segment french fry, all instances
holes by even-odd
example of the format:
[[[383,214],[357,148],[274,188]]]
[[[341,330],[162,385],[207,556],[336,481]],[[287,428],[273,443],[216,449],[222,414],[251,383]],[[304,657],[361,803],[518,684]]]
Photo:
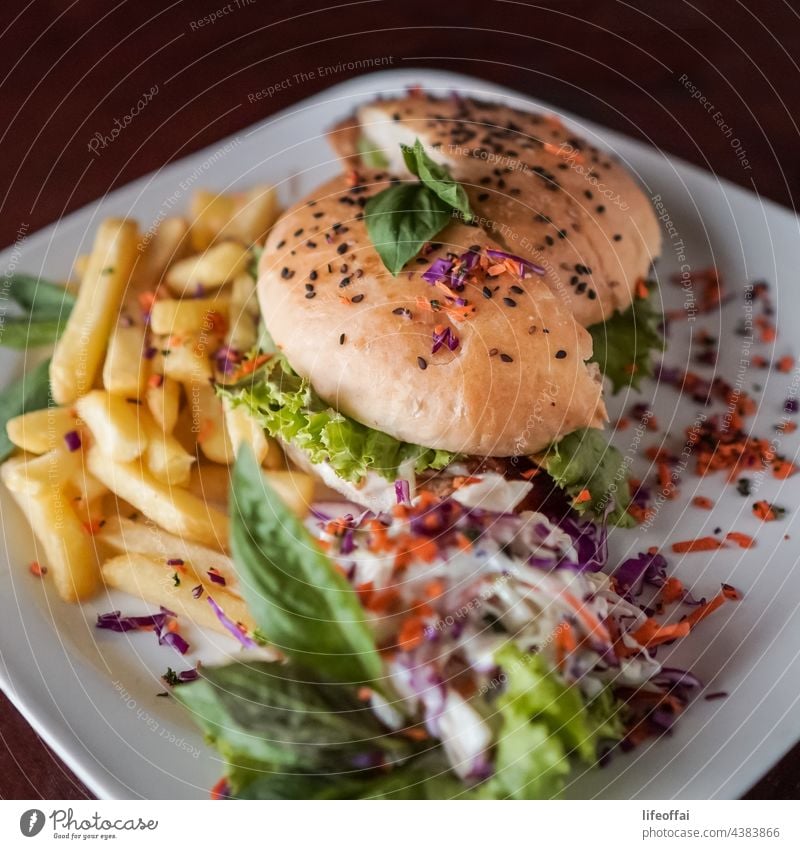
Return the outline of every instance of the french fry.
[[[273,187],[261,185],[252,188],[243,194],[235,211],[228,222],[220,231],[219,238],[234,237],[249,245],[262,242],[268,231],[272,226],[280,213],[280,209],[276,191]]]
[[[168,217],[161,222],[152,236],[135,272],[135,289],[138,291],[149,288],[156,289],[169,266],[183,259],[191,249],[188,223],[183,217]]]
[[[172,488],[158,481],[139,463],[124,463],[112,460],[102,453],[97,446],[92,446],[86,454],[88,470],[115,494],[164,529],[179,536],[184,536],[221,550],[227,546],[229,531],[229,521],[227,515],[188,492],[178,488]]]
[[[294,471],[266,471],[265,476],[268,482],[291,510],[301,517],[306,515],[313,500],[314,488],[314,479],[306,473]]]
[[[112,459],[122,462],[129,462],[141,456],[147,446],[147,436],[138,415],[138,405],[128,403],[125,399],[101,390],[95,390],[85,395],[77,401],[76,408],[80,416],[92,433],[93,437],[103,454]]]
[[[67,407],[49,407],[20,415],[9,420],[6,425],[8,437],[14,445],[29,453],[42,454],[62,444],[66,434],[79,428],[74,409]]]
[[[175,569],[142,554],[128,553],[107,560],[101,567],[102,576],[106,584],[153,604],[164,605],[181,617],[185,617],[197,625],[230,635],[218,618],[208,601],[210,595],[231,621],[243,625],[251,634],[256,627],[243,600],[222,588],[206,582],[202,583],[203,591],[198,598],[194,598],[192,581],[183,579],[176,585],[173,577]]]
[[[213,378],[213,368],[206,349],[195,337],[188,337],[179,344],[167,348],[168,353],[163,357],[162,364],[164,377],[186,384],[195,385],[207,383]],[[187,393],[187,397],[191,398],[191,395]]]
[[[192,219],[191,232],[191,238],[194,249],[200,251],[207,249],[215,240],[234,214],[236,206],[233,196],[225,194],[219,194],[199,188],[193,195],[190,204],[190,214]]]
[[[149,522],[131,520],[121,516],[114,516],[107,519],[102,528],[96,536],[96,540],[115,553],[138,553],[158,561],[165,567],[169,560],[181,560],[183,566],[196,578],[202,581],[208,581],[208,572],[214,570],[224,579],[226,590],[238,593],[238,579],[232,560],[222,553],[166,532]]]
[[[181,384],[164,376],[159,382],[148,386],[145,392],[145,402],[154,419],[164,433],[171,434],[174,428],[178,417],[180,402]]]
[[[86,470],[81,458],[81,465],[76,474],[65,484],[65,494],[69,497],[78,517],[85,526],[94,529],[99,529],[99,526],[105,515],[104,500],[109,491],[105,486]]]
[[[243,405],[234,407],[228,397],[222,400],[226,428],[229,439],[231,443],[234,455],[238,453],[239,448],[242,443],[248,444],[251,448],[258,463],[261,464],[267,456],[269,448],[266,436],[263,429]]]
[[[235,453],[224,418],[222,402],[208,382],[185,387],[186,394],[190,399],[192,418],[192,429],[197,435],[197,443],[206,457],[214,462],[230,465],[235,459]]]
[[[22,510],[44,552],[46,564],[52,574],[57,591],[62,599],[71,602],[89,598],[98,587],[99,575],[92,539],[75,512],[69,499],[61,488],[53,486],[36,495],[11,490],[13,497]],[[11,458],[0,469],[0,476],[5,483],[14,474],[16,465],[26,462],[23,458]]]
[[[80,451],[70,451],[65,447],[57,447],[50,451],[10,466],[4,479],[7,486],[13,492],[41,495],[53,487],[63,487],[80,472],[82,465],[82,455]]]
[[[137,258],[137,226],[132,220],[108,219],[100,225],[88,265],[73,308],[63,333],[56,345],[50,364],[51,391],[56,402],[62,404],[71,403],[92,388],[106,348],[110,331],[116,319],[129,279]]]
[[[150,370],[150,361],[143,356],[145,346],[146,330],[143,326],[132,325],[130,326],[117,326],[111,337],[103,368],[103,385],[108,392],[124,397],[139,398],[144,390]]]
[[[228,307],[228,299],[221,297],[216,298],[180,299],[163,299],[155,301],[151,310],[150,327],[154,333],[163,335],[184,334],[218,333],[227,323]]]
[[[222,286],[247,268],[250,257],[250,251],[239,243],[228,241],[212,246],[202,254],[184,259],[171,266],[166,275],[166,282],[171,291],[178,295],[195,294],[199,286],[206,290]]]
[[[140,420],[147,436],[147,447],[145,453],[145,461],[150,471],[157,480],[172,486],[184,486],[189,484],[191,469],[197,459],[185,450],[179,441],[162,430],[157,423],[145,415],[141,415]]]
[[[204,501],[211,503],[227,510],[229,492],[231,483],[231,470],[230,466],[209,462],[205,460],[196,464],[192,469],[188,490]]]
[[[228,330],[226,341],[228,347],[237,351],[246,352],[252,349],[257,343],[257,319],[259,311],[256,293],[256,284],[249,272],[237,276],[232,283],[228,316]]]

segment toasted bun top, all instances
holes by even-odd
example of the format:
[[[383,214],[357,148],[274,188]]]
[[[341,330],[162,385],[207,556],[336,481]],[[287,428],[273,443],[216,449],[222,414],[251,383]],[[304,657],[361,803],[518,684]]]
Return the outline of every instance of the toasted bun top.
[[[405,442],[482,456],[503,456],[536,452],[581,426],[601,426],[605,418],[598,368],[585,364],[592,351],[591,338],[539,276],[521,277],[511,268],[500,273],[484,252],[499,247],[478,228],[453,220],[424,255],[411,260],[397,277],[390,276],[368,236],[362,210],[368,198],[389,186],[385,175],[361,173],[358,184],[344,175],[331,180],[285,214],[270,232],[260,264],[259,300],[266,327],[296,372],[310,380],[317,393],[329,404],[352,418]],[[473,246],[483,267],[491,265],[495,277],[478,267],[459,293],[424,281],[421,274],[439,257],[461,254]],[[446,344],[432,354],[434,332],[447,330],[458,343],[453,351]]]
[[[483,229],[504,247],[547,268],[547,285],[567,304],[583,327],[608,319],[615,310],[625,310],[634,296],[637,280],[645,276],[660,250],[660,230],[649,200],[625,168],[615,158],[571,133],[557,118],[463,98],[440,99],[420,92],[402,98],[373,101],[359,108],[354,116],[334,127],[329,137],[337,152],[351,163],[357,161],[357,143],[360,136],[381,152],[392,172],[407,175],[400,147],[419,138],[432,158],[448,166],[453,177],[464,184]]]

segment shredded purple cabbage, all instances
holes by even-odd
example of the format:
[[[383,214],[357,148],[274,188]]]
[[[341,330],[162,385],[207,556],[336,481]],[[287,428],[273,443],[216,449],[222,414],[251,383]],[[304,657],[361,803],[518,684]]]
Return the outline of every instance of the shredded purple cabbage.
[[[210,595],[206,597],[215,614],[222,625],[246,648],[256,648],[258,644],[245,634],[223,611]]]
[[[397,504],[410,504],[410,488],[408,480],[397,479],[394,485]]]
[[[460,343],[459,337],[453,332],[449,326],[447,326],[438,334],[434,328],[433,335],[433,342],[431,352],[433,354],[437,353],[444,345],[451,351],[455,351],[458,347]]]
[[[222,575],[212,569],[207,572],[209,578],[212,582],[221,586],[226,586],[226,580]]]
[[[492,249],[487,249],[486,253],[491,259],[510,260],[519,264],[520,268],[520,277],[526,277],[525,271],[542,276],[544,276],[546,272],[543,267],[531,261],[521,257],[504,251]]]
[[[162,609],[161,613],[141,616],[122,616],[120,610],[98,615],[96,625],[97,629],[105,629],[121,633],[136,630],[142,630],[149,627],[161,629],[166,623],[169,614]]]
[[[77,431],[73,430],[68,432],[63,436],[68,449],[70,452],[74,452],[80,449],[82,444],[80,435]]]

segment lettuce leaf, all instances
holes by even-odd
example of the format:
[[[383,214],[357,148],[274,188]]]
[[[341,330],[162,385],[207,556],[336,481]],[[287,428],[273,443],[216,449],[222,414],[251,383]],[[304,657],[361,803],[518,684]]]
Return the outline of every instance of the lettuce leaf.
[[[554,672],[548,669],[540,655],[523,653],[514,643],[508,643],[494,657],[505,676],[505,689],[494,704],[501,721],[495,753],[495,774],[480,790],[482,795],[489,798],[538,799],[552,798],[560,793],[574,764],[594,765],[597,761],[599,744],[604,740],[620,739],[622,722],[617,718],[618,705],[606,691],[588,703],[575,685],[569,686]]]
[[[641,379],[652,375],[652,352],[664,350],[664,339],[658,327],[663,317],[655,304],[653,291],[647,298],[636,297],[629,308],[623,312],[616,312],[606,321],[588,327],[593,339],[593,352],[592,361],[597,363],[605,375],[611,382],[614,395],[627,386],[638,390]]]
[[[418,473],[427,469],[442,469],[455,459],[455,454],[399,441],[388,435],[357,422],[331,408],[312,389],[309,382],[295,374],[283,355],[276,355],[243,382],[231,387],[220,387],[220,394],[229,397],[234,405],[244,405],[269,434],[302,450],[312,463],[328,462],[340,478],[357,483],[371,470],[391,481],[397,480],[401,466],[412,461]]]
[[[589,494],[589,500],[573,501],[573,508],[580,512],[591,511],[600,518],[608,514],[609,522],[624,527],[632,527],[636,521],[626,512],[630,501],[627,466],[620,452],[607,441],[603,431],[593,428],[584,428],[571,433],[552,446],[539,461],[558,486],[575,500],[585,489]]]

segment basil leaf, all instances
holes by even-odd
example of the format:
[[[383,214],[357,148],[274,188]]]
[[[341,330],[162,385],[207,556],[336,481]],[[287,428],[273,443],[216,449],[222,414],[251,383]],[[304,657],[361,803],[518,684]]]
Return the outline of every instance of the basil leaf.
[[[454,180],[445,166],[438,164],[426,153],[421,141],[417,138],[413,147],[401,144],[402,152],[407,168],[415,175],[442,200],[450,207],[457,210],[467,219],[472,219],[473,215],[466,192],[461,184]]]
[[[389,163],[386,157],[377,145],[362,134],[358,139],[357,144],[357,150],[364,165],[369,168],[380,169],[384,169],[388,167]]]
[[[20,350],[52,344],[57,340],[66,324],[69,315],[65,314],[62,319],[54,319],[34,320],[27,317],[21,318],[12,317],[5,320],[0,319],[0,346]]]
[[[248,606],[260,630],[269,642],[302,665],[329,680],[344,682],[369,682],[382,676],[382,664],[374,639],[354,590],[321,551],[301,522],[287,507],[265,480],[249,448],[244,445],[236,461],[231,490],[231,548]]]
[[[175,698],[193,712],[195,719],[226,759],[234,785],[243,786],[266,773],[345,772],[361,764],[405,759],[419,751],[419,746],[406,738],[392,734],[380,722],[367,703],[357,698],[355,689],[324,681],[293,664],[258,661],[203,668],[200,680],[173,690]]]
[[[0,392],[0,461],[5,460],[16,448],[7,436],[6,427],[8,420],[22,414],[47,407],[51,404],[49,376],[49,358],[15,381]]]
[[[32,321],[51,319],[58,321],[65,321],[76,301],[76,296],[63,286],[55,284],[31,275],[20,273],[11,273],[4,276],[2,285],[10,298],[28,313]]]
[[[425,243],[436,236],[446,225],[452,216],[448,204],[429,188],[421,183],[396,184],[369,199],[365,207],[365,221],[369,237],[387,269],[395,276],[401,271],[406,262],[416,255]]]

